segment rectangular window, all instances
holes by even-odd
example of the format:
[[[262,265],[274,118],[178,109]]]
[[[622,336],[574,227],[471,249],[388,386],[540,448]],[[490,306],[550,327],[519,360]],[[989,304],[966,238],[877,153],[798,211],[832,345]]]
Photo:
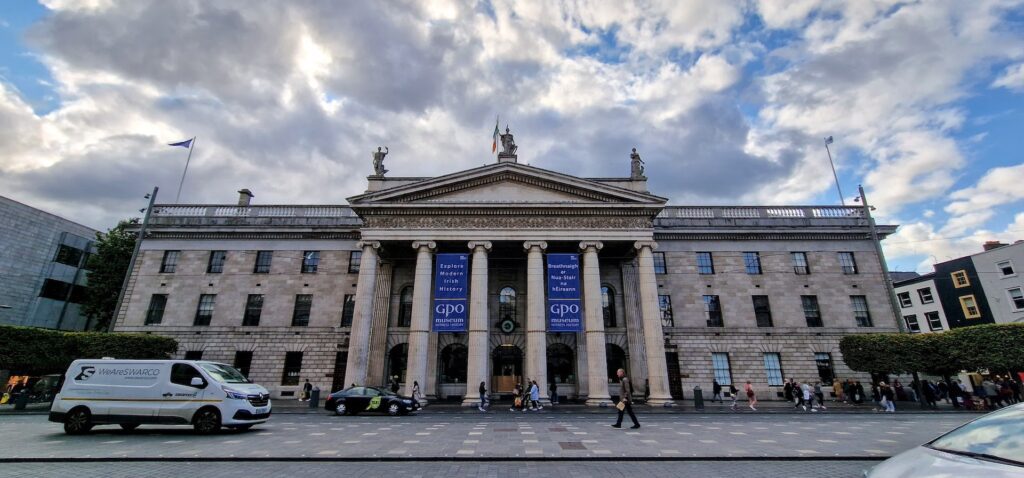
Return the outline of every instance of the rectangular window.
[[[1011,308],[1015,311],[1019,311],[1024,310],[1024,293],[1020,287],[1016,287],[1007,290],[1010,300]]]
[[[871,327],[873,326],[866,298],[866,296],[860,295],[850,296],[854,315],[857,326],[862,327]]]
[[[343,306],[341,323],[341,327],[351,327],[354,313],[355,302],[353,294],[345,294],[343,300]]]
[[[928,304],[934,302],[934,298],[931,291],[930,286],[925,288],[919,289],[917,290],[920,300],[922,304]]]
[[[965,270],[962,270],[951,273],[952,282],[955,288],[961,288],[970,286],[970,282],[968,278],[967,274]]]
[[[806,321],[808,327],[823,327],[823,323],[817,298],[815,295],[802,295],[801,298],[802,305]]]
[[[61,243],[58,248],[54,261],[63,264],[74,267],[78,267],[82,260],[84,253],[81,249],[75,248]]]
[[[916,314],[912,314],[904,316],[904,319],[909,331],[912,333],[917,333],[921,331],[920,325],[917,318]]]
[[[798,275],[807,275],[810,273],[806,254],[805,252],[792,252],[791,254],[793,263],[794,273]]]
[[[285,358],[284,368],[282,376],[281,385],[286,386],[292,386],[299,385],[303,354],[302,352],[287,352]]]
[[[759,254],[759,252],[743,252],[744,262],[746,273],[752,275],[758,275],[762,274],[761,264]]]
[[[184,356],[184,360],[202,360],[203,351],[189,350],[191,351],[186,351]]]
[[[924,315],[928,323],[930,330],[935,331],[939,331],[943,330],[943,326],[938,312],[934,311],[932,312],[926,312]]]
[[[145,320],[145,325],[161,324],[166,306],[167,300],[167,294],[152,294]]]
[[[263,294],[249,294],[248,296],[242,324],[244,326],[257,326],[259,325],[264,298]]]
[[[201,294],[199,300],[194,320],[194,326],[210,326],[211,321],[215,306],[216,294]]]
[[[841,268],[843,274],[848,275],[858,274],[858,270],[854,254],[853,252],[839,252],[838,257]]]
[[[292,326],[308,326],[312,305],[313,296],[310,294],[300,294],[295,296],[296,298],[293,313]]]
[[[226,259],[226,251],[211,251],[208,263],[207,273],[222,273]]]
[[[318,265],[320,257],[320,251],[304,251],[303,256],[301,269],[301,273],[316,273],[318,269]]]
[[[758,327],[772,327],[773,325],[769,299],[767,295],[753,295],[752,299],[756,322]]]
[[[1002,277],[1006,277],[1016,275],[1011,261],[1007,260],[1008,261],[1003,261],[996,264],[997,268],[1000,272]]]
[[[815,360],[821,382],[824,384],[829,384],[833,383],[835,377],[832,359],[830,353],[815,353]]]
[[[977,318],[981,318],[980,310],[977,305],[974,295],[967,295],[959,298],[960,304],[961,304],[964,316],[969,319]]]
[[[697,261],[698,273],[702,275],[710,275],[715,274],[712,252],[697,252]]]
[[[719,295],[704,295],[703,297],[704,307],[706,315],[706,325],[709,327],[724,327],[724,323]]]
[[[728,353],[717,353],[712,353],[713,369],[714,377],[721,386],[728,386],[732,384],[730,362]]]
[[[271,269],[271,265],[273,256],[273,251],[258,251],[257,254],[254,266],[253,273],[269,273]]]
[[[764,353],[764,365],[767,378],[767,382],[769,386],[783,386],[784,384],[783,378],[784,376],[781,366],[780,353]]]
[[[253,351],[236,351],[233,363],[233,366],[244,376],[248,378],[250,372],[253,356]]]
[[[658,298],[662,324],[663,327],[674,327],[674,321],[671,301],[671,297],[668,295],[659,295]]]
[[[901,306],[901,308],[908,308],[913,306],[912,301],[909,292],[902,292],[897,294],[898,299]]]
[[[180,251],[172,251],[168,250],[170,251],[165,251],[162,260],[160,270],[161,273],[175,273],[176,267],[180,253]]]
[[[665,254],[666,253],[660,252],[653,253],[654,268],[656,274],[667,274],[667,268]]]
[[[349,257],[349,261],[348,272],[351,274],[358,274],[360,271],[360,266],[362,251],[350,251]]]
[[[40,297],[61,301],[67,300],[69,293],[72,289],[72,284],[66,282],[53,279],[45,279],[39,294]]]

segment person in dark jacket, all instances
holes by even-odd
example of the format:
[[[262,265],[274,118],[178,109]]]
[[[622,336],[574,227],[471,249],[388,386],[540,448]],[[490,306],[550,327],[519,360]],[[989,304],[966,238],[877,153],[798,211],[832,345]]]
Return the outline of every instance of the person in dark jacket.
[[[556,381],[552,380],[549,385],[549,394],[550,400],[552,404],[558,404],[557,386]]]
[[[638,429],[641,427],[632,409],[632,403],[630,381],[625,375],[624,369],[617,369],[617,375],[620,379],[620,402],[616,408],[619,408],[617,422],[611,426],[614,428],[621,428],[621,424],[625,413],[628,413],[633,423],[632,429]]]
[[[723,403],[722,392],[722,387],[715,378],[713,381],[713,396],[711,400],[712,402],[716,399],[721,403]]]
[[[484,381],[481,381],[478,389],[480,400],[480,404],[478,408],[481,412],[485,412],[489,404],[489,399],[487,393],[487,389]]]

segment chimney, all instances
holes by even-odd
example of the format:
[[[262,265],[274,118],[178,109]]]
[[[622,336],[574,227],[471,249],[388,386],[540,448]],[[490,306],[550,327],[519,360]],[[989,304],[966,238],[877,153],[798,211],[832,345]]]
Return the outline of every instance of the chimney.
[[[246,189],[242,189],[237,192],[239,193],[238,206],[243,207],[249,207],[251,200],[254,196],[250,190]]]
[[[997,241],[986,241],[983,245],[983,250],[988,251],[1002,247],[1008,245]]]

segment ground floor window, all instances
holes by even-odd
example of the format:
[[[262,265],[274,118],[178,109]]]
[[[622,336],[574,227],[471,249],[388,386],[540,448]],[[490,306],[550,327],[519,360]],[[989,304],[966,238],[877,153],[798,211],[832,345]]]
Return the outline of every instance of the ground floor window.
[[[732,384],[730,361],[728,353],[712,353],[712,357],[714,377],[720,385],[727,386]]]
[[[781,365],[780,353],[764,353],[764,363],[767,379],[768,386],[783,386],[783,376],[784,376]]]
[[[570,347],[564,344],[553,344],[547,347],[547,369],[549,380],[558,383],[564,383],[568,384],[575,383],[575,359],[573,351]]]
[[[408,344],[403,343],[395,346],[391,349],[388,355],[388,382],[394,379],[400,383],[404,383],[407,369]]]
[[[186,351],[184,356],[184,360],[202,360],[203,351],[189,350],[191,351]]]
[[[302,364],[303,352],[287,352],[283,371],[281,385],[286,386],[294,386],[299,384],[301,368]]]
[[[617,370],[620,369],[628,370],[626,354],[623,349],[617,345],[613,344],[606,344],[606,357],[608,381],[611,383],[617,383],[619,380],[617,374]]]
[[[441,351],[439,367],[441,383],[465,383],[467,375],[468,353],[467,347],[463,344],[455,343],[447,346]]]
[[[250,371],[253,355],[253,351],[236,351],[234,359],[233,366],[244,376],[248,378]]]
[[[815,360],[821,382],[830,385],[833,381],[835,376],[831,353],[815,353]]]

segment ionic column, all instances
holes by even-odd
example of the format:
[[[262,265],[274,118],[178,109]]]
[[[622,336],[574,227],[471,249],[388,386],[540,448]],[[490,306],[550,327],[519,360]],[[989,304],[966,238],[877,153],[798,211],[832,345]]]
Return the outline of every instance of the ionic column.
[[[381,243],[374,241],[361,241],[357,244],[362,250],[359,275],[358,276],[352,326],[349,341],[345,380],[349,383],[354,383],[358,385],[365,385],[367,380],[367,358],[369,354],[369,342],[374,301],[374,290],[376,286],[377,271],[379,259],[377,253]]]
[[[667,368],[664,344],[664,334],[662,328],[653,255],[653,250],[658,245],[653,241],[638,241],[633,245],[638,251],[638,277],[648,376],[650,387],[650,396],[647,403],[653,406],[674,406],[669,390]]]
[[[414,279],[411,318],[409,333],[407,371],[406,375],[405,392],[411,395],[414,381],[420,385],[420,390],[425,393],[427,382],[428,345],[429,341],[430,317],[430,300],[432,280],[432,252],[436,247],[436,243],[431,241],[417,241],[412,243],[412,247],[417,251]]]
[[[526,241],[523,246],[527,251],[527,352],[526,371],[527,377],[537,382],[540,393],[541,402],[545,404],[549,403],[546,355],[546,330],[543,251],[547,248],[547,243],[542,241]]]
[[[585,330],[588,365],[587,371],[588,379],[588,396],[586,404],[590,406],[605,406],[611,403],[608,387],[605,333],[604,330],[598,252],[603,246],[602,242],[592,241],[584,241],[578,245],[583,252],[582,272],[585,312]]]
[[[489,337],[488,304],[488,253],[492,246],[490,241],[469,241],[468,246],[472,253],[470,284],[467,381],[467,389],[463,402],[464,406],[480,406],[480,398],[478,389],[480,382],[486,382],[489,374],[490,364]],[[489,383],[487,391],[491,392]]]

